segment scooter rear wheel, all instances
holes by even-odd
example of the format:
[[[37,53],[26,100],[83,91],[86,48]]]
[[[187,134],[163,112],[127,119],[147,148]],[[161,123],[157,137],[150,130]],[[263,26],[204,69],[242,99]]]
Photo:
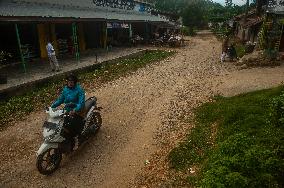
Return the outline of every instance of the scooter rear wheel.
[[[102,125],[102,120],[101,116],[99,112],[94,112],[92,116],[91,123],[89,124],[93,125],[97,125],[96,126],[98,130]]]
[[[51,174],[59,168],[60,163],[62,159],[62,154],[59,150],[58,148],[51,148],[46,151],[38,156],[37,159],[36,165],[39,172],[44,175],[49,175]]]

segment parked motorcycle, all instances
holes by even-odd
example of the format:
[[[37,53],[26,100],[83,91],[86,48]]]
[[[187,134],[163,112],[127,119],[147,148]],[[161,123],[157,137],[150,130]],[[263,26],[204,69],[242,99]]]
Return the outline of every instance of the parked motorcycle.
[[[168,43],[170,47],[180,47],[182,42],[182,38],[179,36],[175,36],[173,35],[169,38]]]
[[[144,38],[143,38],[138,35],[134,35],[130,40],[130,41],[132,45],[133,46],[137,46],[138,44],[142,44],[144,40]]]
[[[48,115],[46,120],[43,125],[43,133],[44,141],[37,152],[37,159],[36,164],[38,171],[42,174],[47,175],[51,174],[59,168],[60,163],[62,159],[62,154],[67,154],[73,151],[74,144],[74,140],[67,139],[63,136],[66,132],[64,120],[70,116],[63,110],[55,110],[54,112],[50,106],[46,111]],[[102,119],[100,113],[101,108],[96,106],[96,100],[95,96],[90,98],[85,101],[84,118],[84,127],[81,133],[78,137],[78,148],[89,139],[93,135],[99,130],[102,124]]]

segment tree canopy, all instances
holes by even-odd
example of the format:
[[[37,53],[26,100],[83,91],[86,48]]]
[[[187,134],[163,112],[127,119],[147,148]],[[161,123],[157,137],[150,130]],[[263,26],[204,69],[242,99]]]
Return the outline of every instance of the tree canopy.
[[[211,0],[156,0],[155,8],[161,11],[179,15],[182,19],[185,26],[194,27],[198,27],[198,28],[206,26],[210,22],[222,22],[228,20],[234,16],[241,13],[245,11],[245,6],[238,6],[233,4],[231,0],[225,0],[226,5],[224,6]]]

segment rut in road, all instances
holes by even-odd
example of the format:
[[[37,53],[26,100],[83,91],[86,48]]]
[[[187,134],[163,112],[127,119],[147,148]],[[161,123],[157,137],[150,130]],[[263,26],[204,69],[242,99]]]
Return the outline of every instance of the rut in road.
[[[129,76],[118,79],[105,85],[91,93],[87,93],[88,96],[97,95],[99,105],[104,108],[102,112],[103,126],[97,136],[82,148],[70,156],[65,157],[60,168],[54,175],[45,177],[38,173],[35,166],[35,152],[41,144],[41,127],[44,117],[44,112],[36,112],[30,115],[26,120],[11,127],[1,133],[0,160],[0,187],[83,187],[133,187],[136,176],[140,173],[145,161],[162,145],[161,141],[173,136],[171,129],[178,129],[171,126],[184,111],[188,111],[188,105],[193,107],[207,100],[212,94],[212,82],[216,76],[228,74],[228,66],[219,64],[220,44],[213,36],[191,38],[188,46],[178,49],[176,55],[168,59],[146,67]]]

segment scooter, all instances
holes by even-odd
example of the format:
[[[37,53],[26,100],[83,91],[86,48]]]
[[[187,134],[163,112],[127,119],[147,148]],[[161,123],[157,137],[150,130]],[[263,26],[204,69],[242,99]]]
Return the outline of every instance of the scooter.
[[[44,141],[40,147],[37,152],[37,158],[36,165],[39,172],[44,175],[49,175],[56,171],[59,167],[62,159],[62,155],[72,153],[74,145],[74,140],[71,140],[64,137],[65,132],[64,123],[64,119],[70,116],[63,110],[57,110],[53,111],[52,107],[46,108],[47,118],[43,125],[43,135]],[[79,147],[84,143],[99,130],[102,124],[102,119],[100,113],[101,107],[97,107],[95,97],[91,97],[85,101],[84,118],[84,125],[83,129],[81,133],[78,137],[78,143],[77,147]]]

